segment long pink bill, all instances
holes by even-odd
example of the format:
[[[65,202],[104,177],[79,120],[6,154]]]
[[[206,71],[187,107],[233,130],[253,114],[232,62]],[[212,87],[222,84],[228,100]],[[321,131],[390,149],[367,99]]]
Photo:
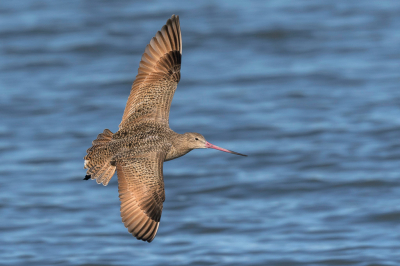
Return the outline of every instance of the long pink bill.
[[[206,147],[207,148],[211,148],[222,151],[229,153],[238,155],[243,156],[248,156],[243,154],[242,154],[232,151],[219,147],[208,142],[207,141],[205,145]]]

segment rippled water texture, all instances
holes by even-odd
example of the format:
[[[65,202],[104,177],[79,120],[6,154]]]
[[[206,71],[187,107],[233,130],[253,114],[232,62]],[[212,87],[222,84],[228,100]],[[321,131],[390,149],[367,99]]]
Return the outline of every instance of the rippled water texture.
[[[361,265],[400,265],[400,183],[399,179],[400,145],[400,1],[386,1],[196,1],[169,2],[165,1],[24,1],[0,1],[0,177],[0,265]],[[182,78],[171,107],[170,127],[180,133],[195,131],[203,134],[211,143],[250,155],[246,158],[211,150],[196,150],[181,158],[164,164],[166,198],[160,229],[152,244],[136,241],[121,224],[116,176],[106,188],[91,181],[84,181],[83,157],[95,137],[106,128],[116,132],[144,47],[172,14],[180,15],[183,38]]]

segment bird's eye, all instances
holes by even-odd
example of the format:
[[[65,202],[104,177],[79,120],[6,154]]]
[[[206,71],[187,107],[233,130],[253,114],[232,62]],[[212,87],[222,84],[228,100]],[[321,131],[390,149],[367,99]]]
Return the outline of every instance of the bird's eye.
[[[197,138],[195,138],[195,140],[200,140]]]

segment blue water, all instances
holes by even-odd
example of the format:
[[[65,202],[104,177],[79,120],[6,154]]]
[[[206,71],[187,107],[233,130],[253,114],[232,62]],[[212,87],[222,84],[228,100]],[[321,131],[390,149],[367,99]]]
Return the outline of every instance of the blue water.
[[[400,15],[400,1],[386,1],[196,1],[24,1],[0,1],[0,265],[308,265],[400,265]],[[141,55],[149,41],[172,14],[180,15],[183,40],[182,78],[171,107],[170,127],[180,133],[195,131],[204,135],[211,143],[250,155],[246,158],[211,150],[196,150],[181,158],[164,164],[166,199],[158,235],[151,244],[135,240],[121,223],[116,176],[106,188],[91,181],[84,181],[83,157],[95,137],[106,128],[117,131]]]

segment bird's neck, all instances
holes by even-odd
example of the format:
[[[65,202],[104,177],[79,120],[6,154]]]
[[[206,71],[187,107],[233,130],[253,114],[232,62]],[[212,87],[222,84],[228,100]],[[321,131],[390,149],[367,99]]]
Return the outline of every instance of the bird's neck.
[[[191,151],[192,149],[187,147],[187,143],[186,136],[183,135],[185,134],[181,134],[175,133],[171,140],[172,143],[171,148],[168,153],[165,160],[166,161],[175,159],[184,155]]]

